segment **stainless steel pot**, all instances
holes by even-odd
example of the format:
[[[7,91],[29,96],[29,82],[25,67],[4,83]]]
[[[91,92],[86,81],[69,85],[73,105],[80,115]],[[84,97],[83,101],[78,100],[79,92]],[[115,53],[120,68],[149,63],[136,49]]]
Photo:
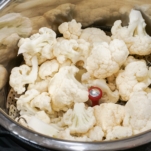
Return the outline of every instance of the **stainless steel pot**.
[[[30,19],[32,28],[31,34],[37,32],[38,29],[43,26],[51,27],[53,29],[57,32],[57,28],[62,22],[71,20],[73,18],[82,23],[83,27],[92,26],[111,27],[114,21],[118,19],[122,20],[125,26],[128,22],[128,16],[129,12],[132,8],[137,9],[141,11],[145,20],[147,24],[147,32],[151,35],[151,1],[147,0],[141,1],[143,0],[122,0],[124,1],[116,0],[58,0],[60,1],[52,0],[1,0],[0,5],[0,16],[4,15],[11,12],[20,13]],[[8,85],[6,84],[0,91],[0,125],[1,125],[12,133],[30,142],[49,148],[61,150],[73,150],[82,151],[86,150],[97,151],[118,150],[122,150],[131,148],[147,143],[151,141],[151,130],[145,132],[128,138],[114,141],[94,142],[80,142],[68,141],[56,139],[46,136],[39,134],[20,125],[8,116],[8,110],[6,107],[6,101],[8,93]],[[0,55],[0,63],[4,65],[7,69],[10,74],[11,67],[15,66],[17,60],[19,59],[14,57],[15,55],[10,56],[12,57],[7,57],[7,55],[13,53],[17,53],[14,51],[10,52],[6,55],[5,59],[2,59],[2,55]],[[0,51],[0,54],[4,53]],[[56,10],[59,9],[59,11]]]

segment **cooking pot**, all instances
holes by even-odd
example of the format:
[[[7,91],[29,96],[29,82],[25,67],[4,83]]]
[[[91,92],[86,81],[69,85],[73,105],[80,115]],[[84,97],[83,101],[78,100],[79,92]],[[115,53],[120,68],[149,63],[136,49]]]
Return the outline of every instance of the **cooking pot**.
[[[128,24],[128,16],[131,9],[136,9],[141,11],[146,23],[147,23],[146,30],[149,35],[151,35],[151,0],[122,0],[124,1],[116,0],[57,0],[59,1],[53,0],[1,0],[0,5],[0,17],[9,13],[19,13],[23,16],[28,17],[30,21],[31,31],[28,36],[31,34],[36,33],[40,27],[46,26],[51,28],[58,33],[57,29],[60,24],[66,21],[70,21],[72,19],[76,19],[76,21],[82,23],[83,28],[88,27],[97,27],[102,29],[109,33],[112,25],[116,19],[121,19],[124,26]],[[0,124],[14,135],[33,143],[44,147],[53,149],[62,150],[86,150],[97,151],[118,150],[122,150],[132,148],[140,145],[145,144],[151,141],[151,130],[144,132],[134,136],[123,139],[110,141],[96,142],[80,142],[70,141],[52,138],[35,132],[24,127],[18,123],[12,118],[8,114],[8,105],[7,98],[9,91],[9,86],[7,82],[6,84],[0,91]],[[13,67],[19,65],[22,59],[19,55],[17,58],[17,47],[6,51],[8,52],[3,51],[2,46],[0,46],[0,64],[4,64],[9,74]],[[19,35],[20,39],[22,37]]]

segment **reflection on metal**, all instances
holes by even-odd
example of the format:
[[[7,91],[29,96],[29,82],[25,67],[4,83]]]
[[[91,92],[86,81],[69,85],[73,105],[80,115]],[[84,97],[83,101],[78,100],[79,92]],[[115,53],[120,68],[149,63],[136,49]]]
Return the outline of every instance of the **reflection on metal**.
[[[150,68],[151,64],[151,55],[149,55],[145,57],[146,63],[147,61],[147,66],[149,66]]]
[[[11,2],[13,0],[0,0],[0,10],[1,10]]]

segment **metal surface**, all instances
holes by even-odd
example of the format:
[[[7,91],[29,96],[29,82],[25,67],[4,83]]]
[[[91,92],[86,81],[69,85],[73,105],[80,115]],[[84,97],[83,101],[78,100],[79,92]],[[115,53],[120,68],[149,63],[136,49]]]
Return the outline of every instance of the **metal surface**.
[[[0,10],[1,10],[9,4],[12,0],[0,0]]]
[[[122,150],[131,148],[145,144],[151,141],[151,130],[128,138],[115,141],[93,142],[80,142],[68,141],[56,139],[36,133],[33,131],[26,128],[22,126],[18,123],[13,120],[17,115],[18,113],[16,108],[15,107],[16,100],[13,98],[17,96],[13,91],[13,94],[11,90],[9,94],[8,93],[7,95],[8,87],[5,88],[1,90],[0,91],[0,125],[1,125],[8,130],[14,135],[19,137],[30,142],[49,148],[51,148],[61,150],[66,150],[85,151],[83,150],[92,151],[101,151],[118,150]],[[142,4],[146,2],[151,4],[151,2],[147,1],[147,0],[142,2],[141,0],[131,1],[126,0],[124,1],[119,1],[119,2],[116,8],[112,9],[113,13],[108,17],[107,14],[109,11],[110,5],[114,5],[116,1],[111,1],[107,0],[107,1],[100,0],[97,1],[99,2],[104,4],[98,6],[98,3],[94,3],[98,0],[93,1],[94,5],[95,5],[101,8],[100,9],[95,8],[92,12],[95,17],[96,20],[92,21],[91,15],[88,16],[90,17],[85,16],[79,17],[80,12],[76,12],[74,17],[76,18],[76,16],[79,22],[80,20],[85,27],[94,24],[92,25],[98,26],[99,24],[103,25],[107,24],[110,28],[111,22],[112,24],[115,19],[120,19],[125,18],[126,13],[116,10],[117,8],[120,10],[121,5],[122,6],[128,6],[133,7],[136,2],[137,4],[137,8]],[[36,16],[31,16],[35,13],[33,10],[33,14],[28,13],[28,6],[30,11],[32,7],[35,11],[35,9],[32,2],[32,5],[23,5],[21,3],[23,0],[14,1],[10,0],[3,0],[1,1],[0,2],[0,10],[7,6],[9,2],[13,2],[15,4],[14,7],[7,8],[6,10],[0,12],[2,13],[2,14],[7,12],[14,11],[13,8],[17,10],[18,12],[22,11],[16,6],[20,4],[20,8],[24,9],[23,10],[23,14],[28,16],[28,14],[31,18]],[[48,6],[52,9],[55,7],[59,6],[61,2],[61,4],[69,2],[73,3],[75,5],[83,1],[75,0],[68,1],[66,0],[61,0],[56,2],[55,0],[44,0],[43,2],[47,4],[48,2],[52,3],[52,4]],[[97,14],[101,14],[100,10],[104,7],[106,7],[106,13],[104,13],[106,17],[105,20],[103,17],[97,18]],[[145,10],[147,10],[147,6],[142,12],[143,12],[144,17],[145,17],[149,27],[151,26],[149,15],[150,14],[145,14]],[[41,8],[39,9],[36,8],[40,16],[42,14],[44,10],[40,4],[41,3],[39,3],[35,6]],[[56,27],[60,22],[59,18],[57,22],[52,22],[52,26],[55,23],[56,23]],[[92,4],[86,8],[90,10],[87,12],[91,11],[91,7],[93,4]],[[117,16],[113,19],[111,19],[112,16]],[[30,4],[30,0],[27,0],[29,4]],[[8,95],[8,103],[6,97]],[[70,15],[69,19],[73,18]],[[68,18],[66,19],[64,15],[64,19],[68,20]],[[115,15],[119,13],[121,15]],[[7,116],[9,114],[11,117]],[[83,10],[82,8],[81,15]],[[94,12],[95,9],[96,9],[96,12]],[[86,2],[90,3],[90,1]],[[109,22],[105,21],[108,20]],[[45,8],[48,9],[48,7]],[[124,16],[119,16],[122,15]]]

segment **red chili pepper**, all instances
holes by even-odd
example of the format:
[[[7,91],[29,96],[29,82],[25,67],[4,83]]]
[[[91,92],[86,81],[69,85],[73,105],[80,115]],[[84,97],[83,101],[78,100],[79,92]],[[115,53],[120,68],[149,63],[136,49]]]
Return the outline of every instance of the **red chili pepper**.
[[[90,87],[88,91],[89,91],[89,99],[91,100],[92,104],[92,106],[99,105],[99,100],[101,99],[102,95],[102,90],[100,88],[96,87],[92,87],[94,86]]]

